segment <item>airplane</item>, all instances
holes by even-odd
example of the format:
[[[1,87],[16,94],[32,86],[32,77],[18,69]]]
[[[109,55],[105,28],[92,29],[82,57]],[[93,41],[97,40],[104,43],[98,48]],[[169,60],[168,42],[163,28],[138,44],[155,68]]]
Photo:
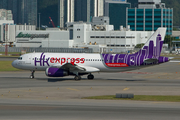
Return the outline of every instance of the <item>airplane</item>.
[[[92,54],[80,53],[31,53],[25,54],[21,56],[16,60],[12,61],[12,66],[16,68],[26,70],[30,70],[31,72],[30,78],[33,79],[34,77],[34,72],[37,71],[45,71],[45,74],[49,77],[58,77],[71,76],[69,75],[75,76],[74,79],[77,80],[81,80],[81,76],[86,75],[87,75],[87,79],[91,79],[90,80],[94,79],[94,75],[91,73],[100,72],[119,72],[133,70],[138,69],[149,66],[156,65],[167,62],[169,61],[168,57],[164,57],[160,56],[163,43],[166,32],[166,28],[158,28],[156,32],[151,36],[145,44],[139,51],[134,54],[96,54],[90,53]]]

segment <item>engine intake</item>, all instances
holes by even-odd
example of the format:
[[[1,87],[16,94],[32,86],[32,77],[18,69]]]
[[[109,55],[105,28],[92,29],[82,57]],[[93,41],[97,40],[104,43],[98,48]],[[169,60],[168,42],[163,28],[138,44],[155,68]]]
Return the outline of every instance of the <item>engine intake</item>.
[[[56,68],[55,68],[49,67],[51,68],[47,68],[45,73],[47,73],[45,74],[49,77],[61,77],[68,76],[68,72],[62,69]]]

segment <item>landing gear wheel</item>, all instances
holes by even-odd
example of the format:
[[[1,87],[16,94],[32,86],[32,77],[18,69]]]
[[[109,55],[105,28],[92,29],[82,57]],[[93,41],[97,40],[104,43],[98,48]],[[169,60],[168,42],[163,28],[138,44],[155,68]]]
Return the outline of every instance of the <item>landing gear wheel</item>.
[[[34,79],[34,76],[30,76],[30,79]]]
[[[35,73],[34,69],[32,72],[31,70],[31,74],[30,79],[34,79],[34,71]]]
[[[74,80],[78,81],[82,79],[81,78],[80,76],[76,76],[75,75]]]
[[[91,74],[86,77],[91,80],[94,79],[94,75]]]

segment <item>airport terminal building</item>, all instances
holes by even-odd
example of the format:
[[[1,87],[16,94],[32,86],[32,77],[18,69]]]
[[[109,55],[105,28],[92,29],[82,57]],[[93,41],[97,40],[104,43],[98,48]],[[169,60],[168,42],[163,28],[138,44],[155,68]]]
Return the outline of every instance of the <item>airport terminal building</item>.
[[[27,31],[22,30],[16,31],[16,47],[45,47],[66,48],[93,48],[94,53],[95,52],[126,52],[129,50],[133,50],[136,45],[141,43],[145,43],[148,39],[154,32],[155,31],[131,31],[130,27],[128,25],[128,28],[123,28],[123,26],[120,26],[120,29],[115,31],[113,25],[107,25],[108,21],[102,17],[96,17],[98,18],[94,19],[94,25],[81,22],[71,23],[67,25],[69,29],[65,30],[61,30],[57,28],[48,28],[44,31],[39,31],[35,30]],[[102,21],[105,20],[106,22]]]

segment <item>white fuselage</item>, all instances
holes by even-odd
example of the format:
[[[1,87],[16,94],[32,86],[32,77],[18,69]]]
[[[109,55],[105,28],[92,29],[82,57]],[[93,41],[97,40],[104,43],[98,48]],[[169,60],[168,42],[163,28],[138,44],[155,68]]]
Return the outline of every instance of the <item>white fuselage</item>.
[[[122,71],[133,70],[139,68],[139,66],[119,67],[107,67],[105,64],[101,54],[95,54],[77,53],[43,53],[43,56],[42,53],[30,53],[28,54],[22,55],[21,58],[16,60],[11,64],[15,67],[19,69],[30,70],[40,71],[44,71],[48,68],[54,66],[58,66],[59,68],[65,64],[68,63],[73,63],[79,66],[88,67],[93,67],[99,69],[98,73],[99,72],[115,72]],[[72,58],[73,60],[73,61],[71,60]]]

